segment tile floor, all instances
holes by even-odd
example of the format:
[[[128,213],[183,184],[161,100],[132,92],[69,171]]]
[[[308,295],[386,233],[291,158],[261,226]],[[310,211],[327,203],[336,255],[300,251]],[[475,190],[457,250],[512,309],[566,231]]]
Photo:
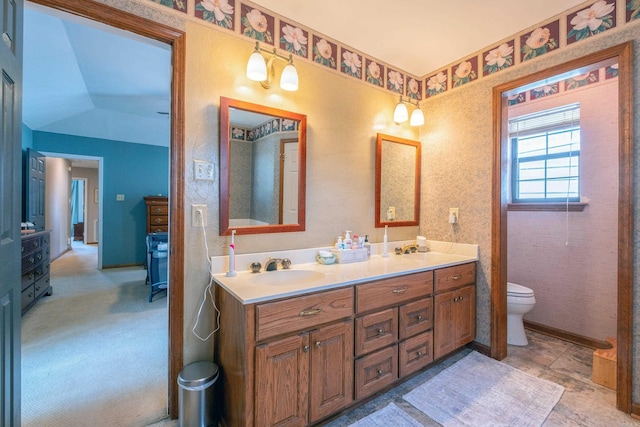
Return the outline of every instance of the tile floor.
[[[640,427],[640,421],[620,412],[615,409],[615,392],[592,382],[591,373],[593,350],[527,330],[529,345],[525,347],[508,346],[508,358],[502,362],[534,375],[557,383],[565,387],[565,391],[561,399],[543,425],[544,427],[571,426],[599,427],[604,426],[629,426]],[[345,427],[393,402],[399,407],[425,426],[438,426],[440,425],[403,400],[401,396],[465,356],[471,350],[465,350],[367,403],[344,414],[336,419],[324,424],[328,427]],[[178,425],[177,421],[166,420],[152,425],[154,427],[173,427]]]

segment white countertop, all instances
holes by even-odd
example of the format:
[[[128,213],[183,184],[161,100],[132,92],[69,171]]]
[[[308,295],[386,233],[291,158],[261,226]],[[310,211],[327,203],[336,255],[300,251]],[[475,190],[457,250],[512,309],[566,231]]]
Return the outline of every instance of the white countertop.
[[[258,273],[252,273],[248,270],[238,271],[236,276],[228,278],[223,271],[228,267],[228,257],[212,257],[212,275],[215,282],[237,298],[243,304],[262,302],[274,299],[341,287],[354,284],[461,264],[478,260],[478,245],[471,245],[429,241],[430,252],[398,255],[393,253],[393,247],[402,246],[406,242],[389,242],[389,257],[377,255],[379,247],[373,245],[371,258],[367,261],[354,263],[323,265],[312,260],[318,250],[324,250],[328,248],[316,248],[301,250],[254,254],[236,255],[237,266],[248,265],[254,261],[263,262],[263,269]],[[279,264],[277,272],[264,272],[264,261],[270,257],[289,258],[293,261],[289,270],[283,270]]]

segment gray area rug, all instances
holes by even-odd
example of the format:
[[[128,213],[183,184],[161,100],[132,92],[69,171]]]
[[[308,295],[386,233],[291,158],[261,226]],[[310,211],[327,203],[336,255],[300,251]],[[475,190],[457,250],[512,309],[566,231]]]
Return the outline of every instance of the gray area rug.
[[[467,356],[415,389],[403,396],[406,401],[445,427],[464,426],[541,426],[561,397],[564,391],[564,387],[546,380],[536,377],[473,351]]]
[[[403,411],[393,403],[390,403],[389,405],[365,417],[350,425],[350,427],[422,427],[422,424],[417,421]]]

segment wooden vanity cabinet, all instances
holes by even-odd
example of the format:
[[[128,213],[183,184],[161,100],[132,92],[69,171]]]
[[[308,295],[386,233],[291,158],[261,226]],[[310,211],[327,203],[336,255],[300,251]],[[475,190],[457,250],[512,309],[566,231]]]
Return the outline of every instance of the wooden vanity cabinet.
[[[221,310],[221,322],[216,349],[216,359],[221,367],[223,387],[223,426],[305,426],[339,411],[353,402],[353,287],[348,287],[259,304],[243,305],[221,288],[217,289]]]
[[[418,370],[432,361],[432,339],[433,314],[432,310],[433,272],[429,271],[356,285],[356,335],[355,387],[356,399],[361,399],[392,384],[402,377]]]
[[[475,316],[476,312],[475,291],[476,263],[471,263],[435,270],[434,323],[434,358],[437,359],[451,352],[472,341],[475,337]]]
[[[221,425],[230,427],[303,426],[319,422],[364,398],[400,382],[403,378],[424,368],[437,359],[473,340],[475,335],[475,262],[467,264],[383,279],[335,289],[260,303],[245,305],[219,285],[216,289],[217,301],[221,312],[219,330],[216,335],[215,360],[219,365],[221,389],[216,403],[221,407]]]

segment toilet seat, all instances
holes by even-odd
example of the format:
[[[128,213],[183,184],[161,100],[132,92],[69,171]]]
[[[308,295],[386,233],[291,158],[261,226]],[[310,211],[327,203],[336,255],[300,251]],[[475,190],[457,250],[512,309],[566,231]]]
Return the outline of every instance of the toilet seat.
[[[534,293],[531,289],[524,286],[509,282],[507,284],[507,296],[520,297],[520,298],[527,297],[533,297]]]

